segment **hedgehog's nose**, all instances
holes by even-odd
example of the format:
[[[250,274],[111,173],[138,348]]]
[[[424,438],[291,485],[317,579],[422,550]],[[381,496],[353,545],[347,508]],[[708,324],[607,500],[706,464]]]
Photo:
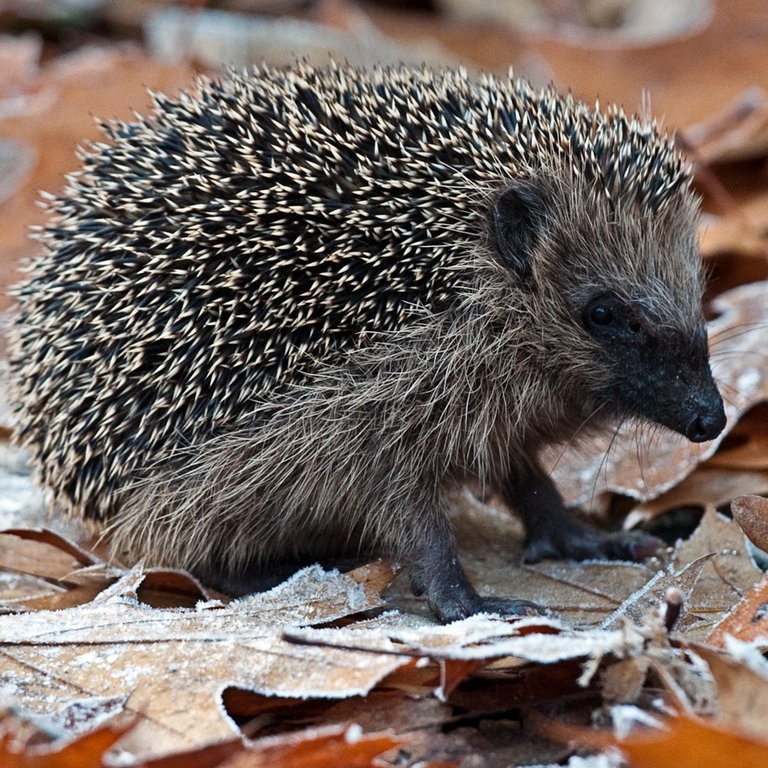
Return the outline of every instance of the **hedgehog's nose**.
[[[702,442],[711,440],[718,436],[725,426],[726,420],[722,400],[718,395],[717,402],[699,403],[700,409],[687,424],[685,430],[685,437],[694,442]]]

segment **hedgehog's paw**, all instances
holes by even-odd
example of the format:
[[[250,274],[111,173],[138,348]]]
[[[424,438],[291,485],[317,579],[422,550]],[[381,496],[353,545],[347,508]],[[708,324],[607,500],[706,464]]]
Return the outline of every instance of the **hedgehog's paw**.
[[[412,589],[415,595],[424,594],[429,608],[439,621],[449,623],[480,613],[486,613],[500,615],[505,617],[539,615],[545,611],[542,607],[525,600],[490,596],[486,597],[480,596],[462,574],[460,578],[450,578],[446,575],[435,577],[425,584],[425,572],[420,569],[414,569],[411,580]]]
[[[657,554],[666,546],[664,542],[656,537],[641,531],[627,531],[608,533],[570,520],[566,531],[560,530],[557,535],[530,537],[526,544],[524,555],[524,562],[535,563],[544,559],[597,560],[618,560],[641,561]]]
[[[498,615],[505,618],[512,617],[537,616],[551,613],[546,607],[530,601],[519,599],[492,596],[480,597],[480,598],[482,606],[479,612]]]
[[[448,623],[462,619],[475,614],[484,613],[498,615],[505,617],[515,617],[535,615],[539,615],[545,612],[543,608],[529,601],[499,597],[482,597],[471,586],[468,590],[456,590],[446,593],[434,594],[427,594],[426,598],[429,606],[433,613],[441,622]]]
[[[641,561],[659,554],[666,546],[665,542],[650,534],[637,530],[612,533],[601,533],[598,549],[598,556],[602,555],[605,559],[622,560]]]

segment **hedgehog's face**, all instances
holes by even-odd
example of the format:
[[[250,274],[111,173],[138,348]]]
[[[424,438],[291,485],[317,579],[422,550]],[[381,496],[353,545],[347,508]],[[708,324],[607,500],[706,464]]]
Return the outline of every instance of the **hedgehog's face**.
[[[559,386],[586,410],[608,412],[618,417],[639,417],[661,424],[696,442],[714,439],[725,426],[723,402],[710,372],[706,332],[700,308],[699,260],[695,250],[695,218],[689,214],[690,224],[677,229],[643,222],[630,216],[609,218],[605,210],[573,209],[587,197],[570,192],[558,199],[550,187],[545,193],[528,181],[511,185],[501,193],[494,207],[494,243],[501,259],[527,295],[548,332],[553,374],[572,378]]]
[[[618,415],[638,416],[661,424],[696,442],[711,440],[719,434],[725,425],[725,416],[721,397],[713,380],[709,365],[706,334],[702,324],[693,336],[660,322],[639,304],[605,292],[586,301],[580,314],[584,330],[593,341],[606,364],[606,391]]]

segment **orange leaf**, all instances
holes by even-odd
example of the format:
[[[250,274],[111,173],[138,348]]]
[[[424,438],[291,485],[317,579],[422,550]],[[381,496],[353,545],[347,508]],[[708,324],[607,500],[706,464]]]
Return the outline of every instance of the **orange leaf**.
[[[50,745],[29,747],[19,743],[13,732],[5,725],[0,737],[0,764],[5,768],[99,768],[103,765],[105,753],[133,726],[132,721],[118,725],[106,724],[61,745],[57,743]]]
[[[238,754],[226,763],[226,768],[327,768],[332,765],[347,768],[369,768],[376,757],[401,744],[403,740],[382,732],[363,736],[358,726],[335,726],[278,737],[261,747]]]
[[[732,501],[731,507],[734,518],[750,541],[757,547],[764,550],[768,550],[768,500],[760,496],[750,495],[748,496],[739,496]]]
[[[721,768],[725,764],[730,768],[762,768],[768,764],[768,743],[758,741],[744,734],[711,721],[706,721],[684,715],[666,721],[668,731],[634,736],[621,741],[616,740],[615,744],[627,757],[634,768]]]
[[[645,730],[621,739],[611,733],[537,718],[531,723],[537,732],[556,741],[571,742],[583,747],[601,750],[612,748],[619,749],[633,768],[721,768],[726,765],[730,768],[764,768],[768,763],[768,742],[758,740],[744,733],[713,720],[705,720],[684,714],[680,714],[673,717],[661,719],[662,728],[658,730]]]
[[[768,603],[768,574],[765,574],[760,580],[736,605],[730,612],[713,630],[704,642],[719,648],[725,648],[724,638],[727,634],[746,642],[768,635],[768,613],[765,608]]]

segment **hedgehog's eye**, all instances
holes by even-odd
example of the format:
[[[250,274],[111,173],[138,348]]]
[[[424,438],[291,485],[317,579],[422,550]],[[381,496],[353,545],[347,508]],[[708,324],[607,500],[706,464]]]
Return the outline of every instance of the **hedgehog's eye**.
[[[621,325],[621,308],[616,299],[608,295],[602,295],[594,298],[583,308],[582,317],[585,328],[594,335],[603,335],[613,327]]]
[[[622,339],[626,341],[637,338],[642,332],[642,327],[637,315],[630,306],[614,297],[609,295],[603,295],[593,298],[584,308],[582,314],[582,322],[589,333],[597,338],[606,340],[613,339]]]
[[[603,304],[597,304],[591,308],[589,319],[590,323],[594,325],[604,326],[613,322],[613,313],[610,306]]]

